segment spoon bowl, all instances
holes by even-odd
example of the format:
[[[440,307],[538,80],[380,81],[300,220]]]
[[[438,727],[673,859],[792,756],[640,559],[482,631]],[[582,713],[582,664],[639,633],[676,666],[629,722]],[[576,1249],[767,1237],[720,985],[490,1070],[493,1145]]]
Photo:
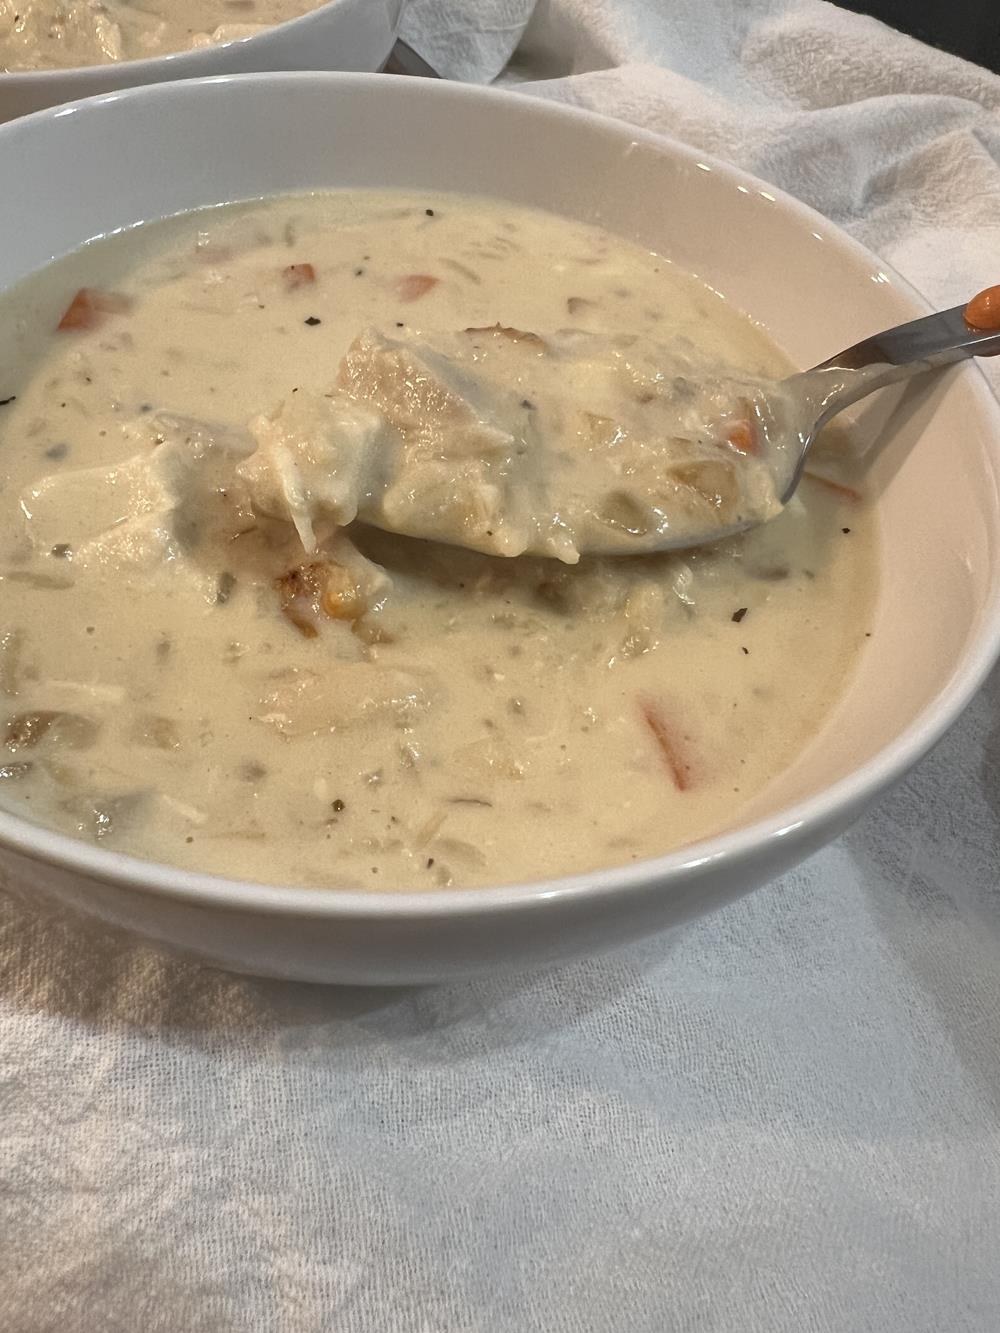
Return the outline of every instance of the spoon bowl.
[[[769,384],[701,377],[669,348],[651,345],[623,350],[600,337],[586,343],[579,361],[580,344],[508,328],[465,330],[479,337],[476,356],[490,357],[489,340],[519,344],[504,377],[513,382],[539,358],[550,364],[551,394],[530,391],[535,406],[551,412],[547,423],[508,425],[515,415],[499,396],[481,416],[482,426],[510,442],[494,487],[503,500],[457,521],[450,508],[408,506],[387,511],[380,488],[366,489],[356,512],[368,524],[396,533],[503,556],[536,555],[573,563],[582,556],[628,556],[686,550],[723,541],[775,518],[790,501],[804,475],[812,447],[829,420],[851,405],[887,386],[967,358],[1000,353],[1000,289],[984,290],[968,304],[906,323],[867,338],[810,369]],[[438,380],[443,390],[464,393],[465,362],[461,340],[442,349],[423,340],[413,345],[382,339],[369,355],[396,358],[409,378]],[[571,426],[578,395],[598,392],[612,385],[623,415],[584,417],[607,423],[608,439],[593,441]],[[446,458],[449,428],[428,419],[426,429],[437,433]],[[471,379],[469,393],[491,396],[497,385]],[[401,475],[419,492],[419,462]]]

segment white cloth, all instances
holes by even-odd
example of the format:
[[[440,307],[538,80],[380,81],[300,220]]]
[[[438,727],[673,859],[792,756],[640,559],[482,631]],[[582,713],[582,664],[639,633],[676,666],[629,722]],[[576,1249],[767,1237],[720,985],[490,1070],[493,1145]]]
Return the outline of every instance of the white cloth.
[[[960,723],[912,777],[839,842],[786,878],[679,935],[549,974],[497,978],[426,991],[340,991],[235,978],[162,957],[142,944],[0,900],[0,1328],[11,1333],[314,1333],[997,1333],[1000,1308],[1000,676],[996,674]],[[814,0],[543,0],[506,78],[545,80],[529,90],[599,108],[691,141],[769,177],[847,226],[941,304],[1000,277],[1000,79]],[[407,22],[410,40],[450,73],[491,80],[512,52],[526,5],[514,0],[416,0]]]

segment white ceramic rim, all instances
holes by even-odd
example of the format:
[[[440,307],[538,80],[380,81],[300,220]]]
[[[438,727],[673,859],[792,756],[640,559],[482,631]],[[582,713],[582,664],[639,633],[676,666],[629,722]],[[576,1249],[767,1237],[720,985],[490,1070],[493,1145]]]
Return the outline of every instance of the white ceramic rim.
[[[181,72],[172,68],[179,62],[191,62],[195,68],[211,60],[213,53],[247,46],[261,41],[276,33],[283,33],[307,24],[323,11],[331,10],[341,5],[345,0],[325,0],[325,2],[292,19],[266,26],[264,31],[218,43],[212,43],[203,48],[190,48],[137,59],[33,70],[0,71],[0,80],[14,89],[44,88],[48,81],[65,80],[82,83],[87,75],[99,71],[136,71],[140,74],[153,72],[158,69],[165,69],[172,74]],[[171,83],[177,80],[160,80]],[[214,77],[237,77],[231,75]]]
[[[957,671],[920,716],[862,767],[813,796],[740,829],[689,844],[670,853],[619,867],[531,883],[475,888],[390,892],[271,885],[184,870],[97,848],[0,811],[0,844],[35,860],[154,895],[231,910],[300,917],[420,919],[485,917],[537,907],[555,900],[600,900],[701,869],[758,856],[769,844],[820,822],[827,822],[869,800],[918,761],[957,719],[1000,657],[1000,567],[993,568],[990,591],[992,601]],[[821,226],[843,255],[886,272],[916,318],[933,309],[900,275],[816,211],[764,181],[683,144],[590,111],[532,97],[539,119],[570,120],[620,135],[624,147],[635,141],[663,149],[694,166],[702,162],[732,184],[767,190],[776,203],[811,232]],[[326,82],[363,86],[387,76],[336,72],[273,72],[218,76],[186,82],[184,86],[254,81],[295,84]],[[413,79],[411,85],[428,90],[417,95],[451,98],[457,103],[473,99],[501,101],[519,93],[510,90]],[[979,368],[970,363],[958,368],[983,415],[993,423],[993,437],[1000,441],[1000,407]],[[159,83],[118,91],[70,104],[79,108],[134,98],[175,96],[180,84]],[[66,113],[66,106],[45,109],[0,127],[0,138],[30,130],[30,124]]]

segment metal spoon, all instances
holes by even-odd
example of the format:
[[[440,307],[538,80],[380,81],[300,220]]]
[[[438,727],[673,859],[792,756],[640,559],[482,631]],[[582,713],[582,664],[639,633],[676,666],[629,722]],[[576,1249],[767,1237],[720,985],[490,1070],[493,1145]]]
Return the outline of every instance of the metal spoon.
[[[793,387],[807,414],[795,430],[800,453],[780,499],[787,504],[802,477],[810,449],[820,431],[836,414],[882,387],[970,357],[1000,355],[1000,286],[982,291],[967,304],[915,320],[867,338],[812,368],[785,381],[786,387]]]

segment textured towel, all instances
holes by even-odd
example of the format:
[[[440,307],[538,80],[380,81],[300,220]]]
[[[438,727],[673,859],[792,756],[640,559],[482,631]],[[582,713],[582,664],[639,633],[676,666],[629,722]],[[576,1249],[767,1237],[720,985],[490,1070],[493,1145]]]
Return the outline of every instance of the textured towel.
[[[1000,679],[995,676],[953,732],[907,781],[844,838],[793,874],[680,935],[547,975],[504,977],[420,992],[338,991],[228,977],[0,899],[0,1329],[5,1333],[230,1333],[997,1333],[1000,1310]],[[953,303],[1000,275],[1000,80],[817,0],[543,0],[515,53],[528,0],[414,0],[407,37],[452,77],[502,79],[662,130],[753,169],[821,209],[883,255],[937,303]]]

